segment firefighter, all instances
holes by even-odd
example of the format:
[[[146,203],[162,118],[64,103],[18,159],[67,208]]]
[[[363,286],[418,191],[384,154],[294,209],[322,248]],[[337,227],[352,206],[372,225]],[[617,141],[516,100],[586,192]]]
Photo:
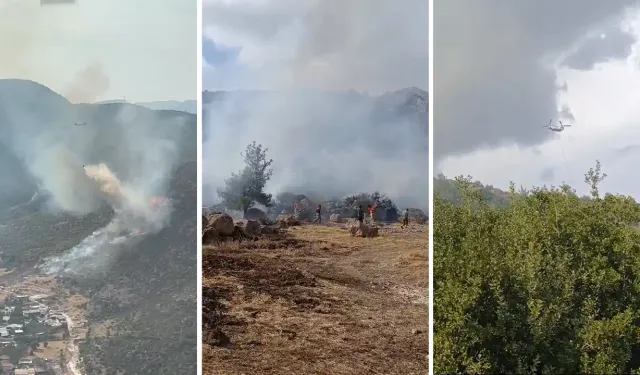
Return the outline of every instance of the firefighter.
[[[361,205],[358,205],[357,209],[356,210],[356,216],[357,220],[361,223],[363,223],[364,219],[364,211]]]
[[[404,213],[401,228],[403,229],[406,227],[408,227],[409,221],[409,209],[407,208]]]
[[[316,217],[313,223],[317,223],[321,224],[322,217],[321,216],[321,205],[318,205],[316,209]]]

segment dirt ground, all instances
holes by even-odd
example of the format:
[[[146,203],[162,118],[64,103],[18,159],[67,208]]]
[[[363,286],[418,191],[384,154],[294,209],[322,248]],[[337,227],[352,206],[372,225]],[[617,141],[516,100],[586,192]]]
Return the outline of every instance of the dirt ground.
[[[350,374],[426,374],[428,370],[427,354],[428,350],[428,225],[414,225],[402,231],[397,225],[383,228],[377,238],[353,238],[343,227],[307,225],[288,229],[284,234],[252,242],[227,242],[214,246],[204,246],[203,253],[203,370],[207,375],[240,374]]]

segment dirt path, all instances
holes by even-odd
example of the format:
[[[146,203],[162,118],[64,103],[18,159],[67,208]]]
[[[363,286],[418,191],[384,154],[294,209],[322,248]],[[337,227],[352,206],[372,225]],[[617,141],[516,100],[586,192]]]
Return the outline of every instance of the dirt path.
[[[76,338],[74,335],[76,333],[74,329],[74,321],[65,313],[63,313],[64,318],[65,317],[71,340],[69,340],[69,344],[67,346],[67,350],[70,354],[68,364],[67,362],[67,367],[69,371],[72,375],[84,375],[79,369],[79,347],[75,344],[73,339]]]
[[[380,237],[372,239],[354,238],[338,227],[320,226],[291,227],[285,235],[253,242],[229,243],[205,248],[203,258],[203,292],[204,304],[203,321],[209,328],[203,330],[204,374],[427,374],[428,323],[427,308],[428,274],[427,225],[411,227],[404,232],[395,226],[383,229]]]

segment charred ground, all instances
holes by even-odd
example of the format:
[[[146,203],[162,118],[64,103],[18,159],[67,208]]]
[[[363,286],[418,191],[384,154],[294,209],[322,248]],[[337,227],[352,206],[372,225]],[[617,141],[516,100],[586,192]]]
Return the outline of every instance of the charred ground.
[[[409,229],[401,230],[396,224],[381,228],[380,236],[375,238],[352,237],[340,224],[324,225],[306,225],[286,229],[277,234],[263,236],[258,241],[226,242],[203,248],[203,368],[206,374],[234,374],[249,373],[272,374],[290,373],[303,374],[369,374],[373,372],[403,374],[422,374],[427,372],[428,323],[427,308],[428,261],[427,256],[427,225],[413,224]]]

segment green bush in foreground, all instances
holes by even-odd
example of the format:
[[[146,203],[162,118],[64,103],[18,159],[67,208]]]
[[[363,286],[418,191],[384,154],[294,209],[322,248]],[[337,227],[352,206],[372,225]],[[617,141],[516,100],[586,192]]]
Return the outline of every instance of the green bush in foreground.
[[[469,179],[457,178],[462,194],[460,205],[456,205],[436,195],[434,205],[434,367],[435,373],[518,373],[522,374],[597,373],[640,373],[640,234],[638,230],[640,208],[633,198],[615,195],[599,197],[597,185],[607,175],[600,175],[600,163],[584,176],[591,189],[591,199],[579,198],[570,187],[535,189],[524,194],[517,194],[512,184],[510,205],[501,208],[488,205]]]

